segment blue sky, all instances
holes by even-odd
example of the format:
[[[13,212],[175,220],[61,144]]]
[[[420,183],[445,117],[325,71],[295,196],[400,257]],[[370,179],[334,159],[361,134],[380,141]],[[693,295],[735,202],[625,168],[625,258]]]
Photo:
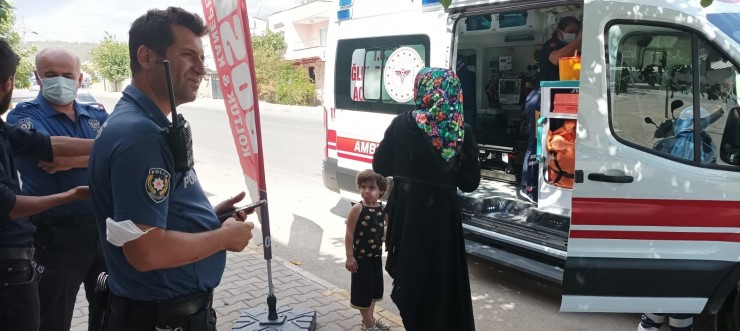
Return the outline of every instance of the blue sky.
[[[179,6],[202,16],[202,9],[201,0],[60,0],[13,0],[14,12],[16,16],[15,29],[25,36],[25,40],[29,41],[42,40],[58,40],[74,42],[99,42],[103,37],[105,31],[111,32],[120,40],[127,40],[127,34],[131,23],[149,9],[156,8],[165,8],[169,6]],[[258,15],[265,20],[273,12],[293,7],[301,1],[293,0],[247,0],[249,15],[253,16]]]

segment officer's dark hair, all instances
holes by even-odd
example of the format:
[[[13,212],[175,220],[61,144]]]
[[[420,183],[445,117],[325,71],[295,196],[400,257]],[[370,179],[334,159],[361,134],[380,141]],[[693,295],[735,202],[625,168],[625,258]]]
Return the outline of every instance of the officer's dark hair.
[[[198,37],[202,37],[206,35],[208,30],[201,17],[194,13],[189,12],[179,7],[169,7],[164,10],[154,9],[150,10],[144,15],[136,19],[133,23],[129,31],[129,43],[130,65],[132,73],[136,73],[141,67],[138,61],[137,53],[140,46],[144,46],[152,50],[158,55],[165,57],[166,49],[175,43],[174,36],[172,29],[172,25],[179,25],[189,29]]]
[[[563,30],[572,24],[577,24],[580,28],[582,23],[581,22],[578,18],[571,16],[568,16],[561,18],[552,34],[552,38],[557,39],[558,37],[557,31],[559,30]]]
[[[5,81],[10,77],[15,75],[20,59],[18,55],[13,51],[11,47],[8,43],[4,38],[0,38],[0,80]]]
[[[386,191],[388,187],[388,182],[386,178],[370,169],[366,169],[358,174],[356,178],[356,183],[358,190],[363,183],[374,182],[378,188],[382,196]]]

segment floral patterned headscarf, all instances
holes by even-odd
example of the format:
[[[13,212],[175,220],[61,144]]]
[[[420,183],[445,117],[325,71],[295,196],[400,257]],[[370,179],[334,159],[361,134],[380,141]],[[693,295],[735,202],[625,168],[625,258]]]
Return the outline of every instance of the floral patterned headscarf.
[[[439,68],[422,68],[415,79],[415,97],[416,109],[414,113],[418,127],[426,133],[430,142],[444,160],[448,161],[460,152],[464,136],[463,117],[463,95],[460,82],[455,72],[447,69]]]

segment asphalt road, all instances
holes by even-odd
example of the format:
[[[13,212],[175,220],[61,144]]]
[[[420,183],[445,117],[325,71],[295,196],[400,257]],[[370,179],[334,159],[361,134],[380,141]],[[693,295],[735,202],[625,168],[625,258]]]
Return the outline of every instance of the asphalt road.
[[[321,175],[321,162],[323,158],[324,131],[321,112],[316,108],[304,108],[264,105],[261,113],[268,195],[274,254],[294,263],[338,287],[349,290],[349,275],[344,268],[344,221],[350,204],[324,187]],[[481,330],[635,330],[640,316],[632,314],[576,314],[559,312],[560,296],[559,286],[474,257],[468,260],[477,328]],[[214,203],[246,189],[236,157],[236,152],[221,100],[200,100],[178,108],[191,124],[194,133],[196,168],[200,181]],[[112,110],[117,98],[113,94],[94,93],[107,109]],[[398,312],[388,296],[390,279],[386,278],[386,300],[380,303],[383,308]],[[276,293],[279,302],[281,293]],[[256,230],[255,238],[261,234]]]

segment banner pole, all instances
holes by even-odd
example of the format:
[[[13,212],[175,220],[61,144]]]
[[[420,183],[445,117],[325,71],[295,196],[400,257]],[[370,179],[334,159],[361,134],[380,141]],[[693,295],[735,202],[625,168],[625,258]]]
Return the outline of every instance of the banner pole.
[[[272,330],[276,331],[303,330],[314,330],[316,322],[316,310],[284,307],[278,310],[272,277],[272,250],[265,172],[260,123],[258,95],[251,36],[246,0],[201,0],[205,19],[209,29],[209,35],[228,118],[240,163],[251,201],[265,200],[267,202],[259,207],[257,214],[262,226],[263,251],[267,266],[268,285],[267,308],[253,308],[244,310],[233,326],[231,330]]]

